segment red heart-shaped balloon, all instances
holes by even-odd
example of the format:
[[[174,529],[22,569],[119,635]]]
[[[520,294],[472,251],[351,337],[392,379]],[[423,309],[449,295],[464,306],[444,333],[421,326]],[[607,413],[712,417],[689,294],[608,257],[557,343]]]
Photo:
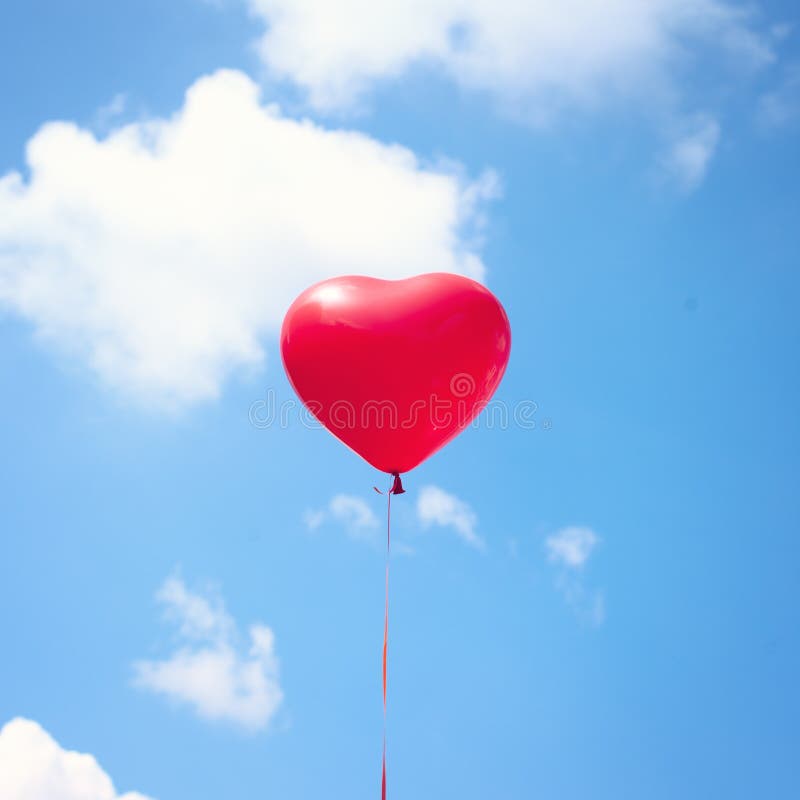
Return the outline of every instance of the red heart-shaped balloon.
[[[469,424],[491,398],[504,373],[510,350],[510,328],[504,309],[492,293],[479,283],[455,274],[433,273],[396,281],[353,276],[330,279],[309,288],[294,301],[283,322],[281,337],[282,360],[291,384],[308,409],[334,435],[379,470],[391,473],[408,472],[444,445]]]

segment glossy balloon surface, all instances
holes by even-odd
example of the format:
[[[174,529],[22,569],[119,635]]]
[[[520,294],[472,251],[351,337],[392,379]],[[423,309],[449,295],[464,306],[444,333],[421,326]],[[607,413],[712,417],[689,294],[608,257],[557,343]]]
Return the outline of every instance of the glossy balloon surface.
[[[510,328],[504,309],[492,293],[478,282],[450,273],[432,273],[394,282],[359,276],[337,277],[312,286],[297,298],[285,316],[281,334],[281,354],[287,374],[300,399],[328,430],[380,471],[403,473],[413,469],[463,430],[485,406],[501,381],[510,353]]]

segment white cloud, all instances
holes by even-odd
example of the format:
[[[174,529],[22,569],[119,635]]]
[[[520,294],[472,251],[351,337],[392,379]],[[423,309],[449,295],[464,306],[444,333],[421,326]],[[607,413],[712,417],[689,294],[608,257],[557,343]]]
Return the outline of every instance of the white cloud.
[[[716,120],[705,115],[701,115],[691,120],[685,122],[685,131],[677,137],[671,146],[664,160],[664,166],[668,177],[685,191],[692,191],[703,181],[718,144],[720,136],[720,126]]]
[[[69,122],[46,123],[27,145],[28,180],[14,171],[0,178],[0,305],[28,319],[46,344],[79,359],[122,396],[147,405],[172,408],[215,397],[230,373],[259,367],[264,360],[263,336],[276,333],[287,305],[306,285],[334,274],[362,272],[392,279],[435,269],[481,276],[484,268],[475,251],[483,203],[497,188],[491,173],[472,183],[456,168],[423,166],[411,151],[348,130],[329,130],[313,123],[285,118],[277,106],[261,106],[258,87],[241,72],[221,71],[197,81],[187,92],[184,106],[173,117],[125,125],[101,139]]]
[[[377,533],[380,528],[380,521],[370,506],[361,498],[355,496],[339,494],[333,497],[324,509],[305,511],[304,520],[307,527],[311,531],[315,530],[328,520],[334,521],[342,525],[351,538],[373,542],[377,541]]]
[[[231,722],[251,731],[265,728],[276,713],[283,699],[275,650],[274,634],[270,628],[260,623],[253,624],[248,628],[249,646],[245,651],[239,645],[240,635],[236,624],[219,598],[212,598],[189,591],[181,579],[173,577],[166,580],[156,597],[164,607],[166,616],[178,627],[180,646],[168,659],[157,661],[140,661],[134,664],[134,682],[138,687],[152,691],[193,707],[198,715],[209,720]]]
[[[596,626],[604,622],[606,613],[605,596],[603,590],[590,590],[586,588],[582,572],[600,540],[594,531],[586,527],[571,526],[561,529],[545,539],[545,548],[548,559],[557,569],[555,585],[567,604],[578,617]]]
[[[544,117],[566,105],[591,107],[625,97],[674,103],[680,92],[680,73],[692,60],[700,45],[733,53],[740,63],[759,65],[773,59],[769,37],[754,30],[749,7],[726,0],[505,0],[381,0],[248,0],[250,10],[267,26],[258,49],[270,72],[290,79],[306,89],[313,104],[320,108],[351,106],[377,82],[397,77],[414,65],[431,64],[466,88],[494,93],[518,113]]]
[[[477,516],[470,506],[462,500],[438,487],[430,485],[422,488],[417,501],[417,514],[420,521],[426,527],[433,525],[452,529],[464,542],[478,549],[484,549],[486,543],[476,532],[478,521]]]
[[[0,797],[4,800],[149,800],[144,795],[134,792],[118,795],[111,780],[92,755],[62,749],[58,743],[36,722],[21,718],[16,718],[7,723],[0,731]]]
[[[545,542],[545,547],[550,561],[570,569],[580,569],[585,565],[599,541],[598,535],[589,528],[581,527],[566,527],[548,537]]]
[[[370,507],[361,499],[357,497],[340,494],[333,497],[329,505],[329,512],[334,518],[344,524],[348,530],[354,533],[373,530],[379,526],[378,519]]]
[[[230,639],[234,635],[236,627],[235,622],[226,611],[220,598],[212,594],[206,596],[191,592],[180,578],[170,576],[156,593],[156,600],[162,605],[166,618],[177,626],[180,636],[188,640],[209,640],[214,641]]]

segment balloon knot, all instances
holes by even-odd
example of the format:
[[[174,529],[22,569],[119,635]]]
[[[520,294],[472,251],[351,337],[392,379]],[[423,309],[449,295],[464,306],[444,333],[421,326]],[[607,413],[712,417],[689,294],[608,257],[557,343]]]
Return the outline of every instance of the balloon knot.
[[[399,473],[394,472],[396,473],[392,473],[394,480],[390,493],[397,495],[405,493]]]

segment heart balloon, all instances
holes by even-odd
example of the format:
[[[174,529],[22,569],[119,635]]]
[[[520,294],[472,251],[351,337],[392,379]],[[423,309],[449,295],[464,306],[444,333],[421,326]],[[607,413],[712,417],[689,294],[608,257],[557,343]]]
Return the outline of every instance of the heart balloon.
[[[473,280],[450,273],[431,273],[395,282],[351,275],[327,280],[308,288],[294,302],[285,316],[281,333],[281,355],[289,380],[306,407],[328,430],[377,469],[394,474],[408,472],[451,440],[481,412],[501,381],[510,353],[510,328],[504,308],[489,290]]]

